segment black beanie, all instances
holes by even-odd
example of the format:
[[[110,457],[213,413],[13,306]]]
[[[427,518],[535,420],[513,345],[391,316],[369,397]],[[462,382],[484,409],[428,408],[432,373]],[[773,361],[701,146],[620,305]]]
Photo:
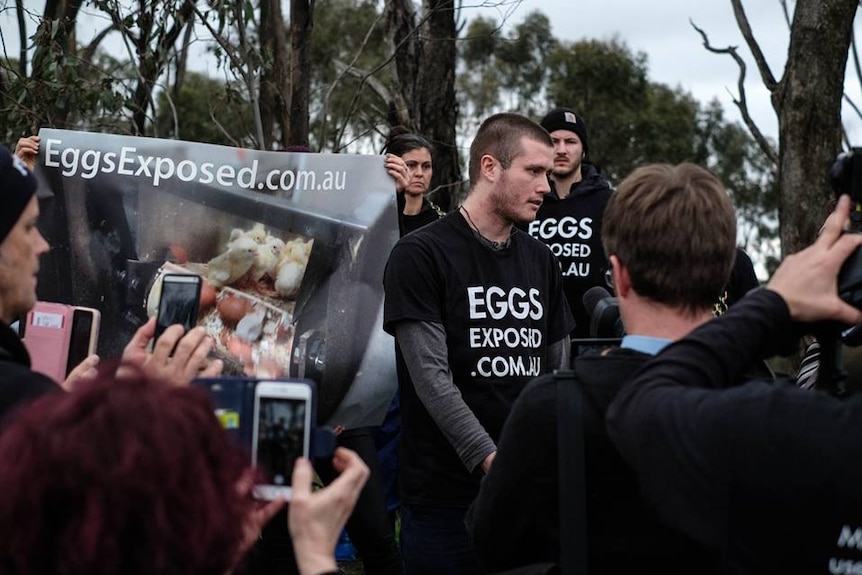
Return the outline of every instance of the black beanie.
[[[583,147],[585,155],[588,150],[588,135],[587,128],[582,118],[569,108],[556,108],[544,116],[540,123],[543,128],[550,133],[557,130],[568,130],[578,135]]]
[[[36,179],[20,158],[13,155],[6,147],[0,146],[0,245],[4,241],[19,219],[36,191],[37,185]]]

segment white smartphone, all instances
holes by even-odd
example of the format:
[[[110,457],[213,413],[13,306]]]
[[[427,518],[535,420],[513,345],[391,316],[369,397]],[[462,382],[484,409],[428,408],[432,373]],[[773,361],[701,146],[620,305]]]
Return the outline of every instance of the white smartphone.
[[[260,381],[255,388],[252,447],[252,463],[262,471],[266,482],[255,486],[254,494],[258,499],[273,500],[280,497],[289,498],[292,494],[291,477],[295,460],[300,456],[309,457],[312,426],[312,388],[305,383],[285,381]]]
[[[90,355],[96,353],[99,335],[101,313],[93,308],[73,305],[71,335],[69,345],[69,350],[66,368],[66,375]]]

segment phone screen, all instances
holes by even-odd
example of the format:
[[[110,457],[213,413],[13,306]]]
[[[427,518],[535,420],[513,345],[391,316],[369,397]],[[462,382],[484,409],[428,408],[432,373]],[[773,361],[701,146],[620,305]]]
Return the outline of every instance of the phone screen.
[[[75,309],[73,315],[70,342],[66,370],[67,377],[72,369],[81,363],[91,352],[90,346],[92,330],[94,329],[94,316],[93,312],[87,310]]]
[[[277,486],[289,486],[295,460],[303,454],[308,430],[306,429],[308,404],[305,399],[286,398],[259,396],[257,442],[254,447],[256,451],[256,463],[264,472],[268,481]]]
[[[195,275],[175,274],[167,274],[163,278],[155,336],[156,340],[170,325],[181,324],[187,332],[196,325],[198,312],[201,282],[201,278]]]

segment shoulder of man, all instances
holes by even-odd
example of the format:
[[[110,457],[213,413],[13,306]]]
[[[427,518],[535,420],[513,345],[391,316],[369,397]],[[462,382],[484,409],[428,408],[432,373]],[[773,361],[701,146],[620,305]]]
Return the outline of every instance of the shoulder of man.
[[[582,179],[579,187],[586,191],[603,190],[612,191],[613,189],[606,175],[600,167],[594,164],[584,163],[582,166]]]

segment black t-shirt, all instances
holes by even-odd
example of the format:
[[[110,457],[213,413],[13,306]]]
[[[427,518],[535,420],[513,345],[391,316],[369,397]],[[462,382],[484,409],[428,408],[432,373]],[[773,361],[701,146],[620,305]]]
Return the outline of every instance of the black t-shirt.
[[[568,196],[561,200],[554,191],[545,195],[543,204],[538,211],[535,220],[526,226],[526,231],[532,236],[547,244],[560,261],[565,293],[576,323],[573,337],[588,339],[590,319],[582,301],[584,293],[593,286],[606,287],[603,275],[608,266],[601,240],[602,217],[613,189],[593,166],[584,165],[584,179],[572,186]]]
[[[402,238],[392,250],[385,274],[384,329],[391,334],[399,321],[439,322],[446,330],[448,362],[454,383],[465,402],[495,442],[513,402],[528,381],[547,370],[547,346],[565,337],[573,325],[564,296],[558,263],[547,247],[515,229],[506,248],[495,250],[478,240],[460,213],[453,213]],[[407,503],[466,507],[477,494],[481,471],[470,474],[416,395],[408,373],[400,385],[402,414],[401,483],[402,497]]]

